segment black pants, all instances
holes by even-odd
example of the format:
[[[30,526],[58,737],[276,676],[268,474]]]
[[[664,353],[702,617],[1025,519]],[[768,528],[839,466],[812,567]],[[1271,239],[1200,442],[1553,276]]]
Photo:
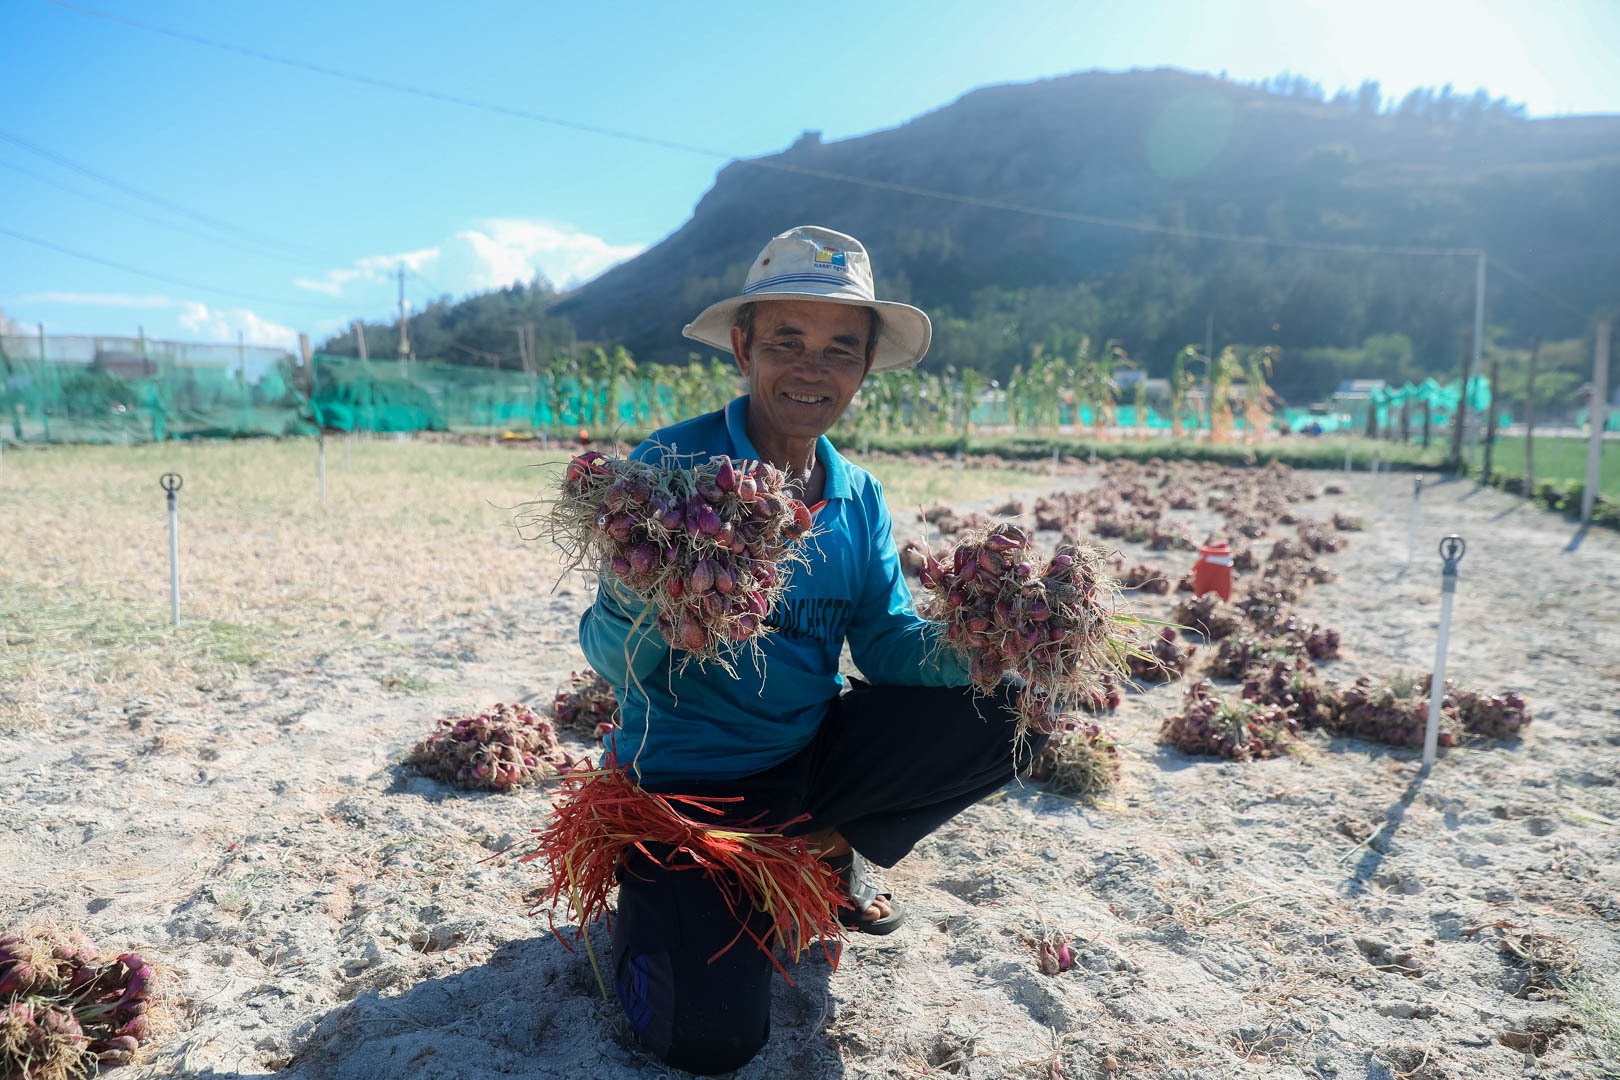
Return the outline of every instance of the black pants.
[[[814,741],[796,756],[762,773],[740,779],[648,785],[654,790],[698,796],[742,796],[727,811],[727,819],[776,824],[809,814],[792,832],[835,828],[872,863],[892,867],[925,836],[1020,773],[1045,739],[1037,735],[1014,762],[1010,685],[990,697],[955,688],[873,686],[852,679],[851,688],[833,703]],[[760,911],[734,912],[723,893],[703,873],[665,869],[637,854],[621,870],[617,918],[614,925],[614,966],[619,996],[628,1020],[646,1048],[666,1063],[704,1076],[736,1069],[752,1058],[768,1039],[772,962],[740,928],[739,918],[747,918],[755,937],[766,934],[770,922]]]

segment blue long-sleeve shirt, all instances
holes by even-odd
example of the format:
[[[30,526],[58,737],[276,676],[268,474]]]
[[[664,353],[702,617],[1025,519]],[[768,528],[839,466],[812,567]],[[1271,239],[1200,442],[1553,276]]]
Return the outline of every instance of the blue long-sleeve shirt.
[[[844,683],[837,666],[846,638],[855,664],[872,683],[966,686],[970,681],[965,663],[916,615],[894,544],[891,521],[878,480],[843,458],[823,435],[816,452],[825,472],[825,501],[814,510],[815,536],[804,545],[809,564],[795,567],[781,599],[769,614],[758,666],[746,649],[733,661],[734,677],[716,666],[691,663],[678,672],[682,655],[664,643],[651,614],[622,602],[623,593],[604,586],[580,620],[580,643],[592,667],[614,686],[621,705],[621,728],[610,746],[644,783],[746,776],[772,767],[807,745]],[[684,464],[701,463],[718,453],[755,461],[761,457],[746,435],[747,395],[723,409],[656,432],[631,455],[656,462],[673,455]]]

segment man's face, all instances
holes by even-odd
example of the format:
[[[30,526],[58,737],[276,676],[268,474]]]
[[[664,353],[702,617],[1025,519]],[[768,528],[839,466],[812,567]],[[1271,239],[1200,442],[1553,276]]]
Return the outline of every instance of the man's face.
[[[869,369],[871,353],[871,316],[868,308],[827,302],[801,301],[764,301],[757,303],[752,341],[745,350],[742,331],[732,328],[733,351],[748,385],[751,418],[782,438],[811,440],[827,432],[849,404]]]

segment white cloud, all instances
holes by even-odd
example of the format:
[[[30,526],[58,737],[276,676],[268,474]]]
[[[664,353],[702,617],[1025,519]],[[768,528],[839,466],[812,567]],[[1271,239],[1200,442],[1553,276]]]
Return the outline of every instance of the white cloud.
[[[346,286],[353,282],[380,283],[391,279],[402,263],[410,271],[418,271],[439,258],[440,248],[434,247],[392,255],[367,256],[355,261],[354,267],[331,270],[321,279],[295,278],[294,286],[336,297],[341,296]]]
[[[441,263],[443,276],[461,283],[462,289],[489,289],[542,276],[560,287],[572,287],[643,251],[641,245],[611,245],[600,237],[547,222],[515,219],[495,219],[458,233],[445,246]]]
[[[177,319],[179,327],[217,341],[235,341],[240,331],[246,344],[277,346],[290,349],[297,347],[297,333],[294,329],[263,318],[248,309],[215,310],[202,302],[187,301],[182,304],[183,310]]]
[[[455,295],[501,287],[540,276],[564,289],[583,282],[643,250],[642,245],[612,245],[600,237],[548,221],[516,219],[490,219],[458,232],[440,245],[399,254],[370,256],[356,260],[352,266],[331,270],[321,277],[296,279],[295,286],[335,297],[343,296],[351,285],[379,285],[391,282],[401,262],[416,275],[433,278],[431,284]]]
[[[177,301],[162,295],[133,296],[126,294],[101,294],[66,292],[40,292],[21,297],[19,302],[28,303],[86,305],[147,309],[160,309],[176,306]]]

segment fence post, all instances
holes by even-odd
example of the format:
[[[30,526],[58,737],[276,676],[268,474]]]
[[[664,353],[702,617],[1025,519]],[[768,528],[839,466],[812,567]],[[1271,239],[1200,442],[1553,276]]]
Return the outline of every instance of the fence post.
[[[1483,483],[1490,484],[1493,465],[1494,445],[1496,439],[1499,409],[1498,393],[1500,358],[1493,358],[1489,375],[1492,400],[1487,415],[1485,442],[1483,451],[1482,478]]]
[[[1415,545],[1419,526],[1421,511],[1421,496],[1424,482],[1423,475],[1415,477],[1409,521],[1407,566],[1411,566],[1415,556]]]
[[[1450,458],[1453,469],[1458,469],[1462,466],[1464,446],[1463,440],[1466,423],[1467,401],[1467,384],[1471,374],[1472,360],[1472,330],[1465,334],[1462,361],[1462,377],[1458,402],[1453,418],[1453,426],[1451,436]]]
[[[1607,321],[1597,323],[1594,350],[1594,364],[1589,412],[1589,421],[1591,428],[1582,501],[1581,520],[1582,525],[1589,523],[1599,483],[1604,430],[1607,422],[1607,372],[1608,368],[1611,324]]]
[[[1525,495],[1533,499],[1535,495],[1533,444],[1535,413],[1535,400],[1534,396],[1535,380],[1539,350],[1541,342],[1538,335],[1534,340],[1529,360],[1526,394],[1526,417],[1525,448],[1526,467],[1525,478]]]

